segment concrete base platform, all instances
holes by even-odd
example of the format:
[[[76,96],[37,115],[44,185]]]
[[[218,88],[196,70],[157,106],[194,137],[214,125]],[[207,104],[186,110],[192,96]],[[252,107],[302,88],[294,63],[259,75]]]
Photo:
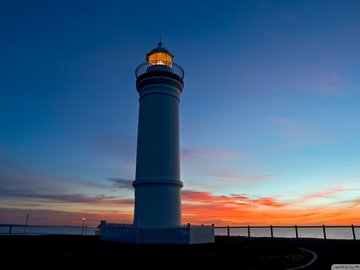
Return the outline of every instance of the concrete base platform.
[[[173,227],[150,227],[136,226],[129,224],[120,224],[108,223],[105,221],[101,221],[98,232],[100,240],[121,242],[123,243],[146,244],[192,244],[215,243],[214,228],[213,226],[197,226],[189,225]]]

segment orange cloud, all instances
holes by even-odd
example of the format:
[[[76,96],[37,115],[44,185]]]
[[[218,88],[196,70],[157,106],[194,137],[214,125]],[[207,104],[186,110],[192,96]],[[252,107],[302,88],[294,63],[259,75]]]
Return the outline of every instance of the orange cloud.
[[[213,197],[214,197],[210,192],[206,192],[187,190],[183,190],[182,193],[182,199],[183,201],[198,202],[209,202],[213,201]]]
[[[226,205],[231,205],[238,206],[236,205],[258,206],[262,206],[281,207],[287,205],[287,203],[283,203],[277,202],[275,198],[266,197],[253,199],[246,195],[240,194],[232,194],[228,196],[220,196],[214,195],[209,192],[203,192],[188,190],[184,190],[182,193],[182,198],[183,202],[192,203],[204,203]]]
[[[282,207],[288,205],[285,203],[281,203],[277,202],[274,198],[266,197],[256,200],[253,200],[253,202],[259,205],[269,206],[274,207]]]
[[[200,224],[215,224],[215,226],[266,225],[341,225],[360,224],[360,201],[359,197],[352,200],[342,201],[334,205],[316,206],[305,206],[301,203],[313,198],[330,197],[340,193],[350,192],[355,190],[338,188],[306,195],[298,200],[284,202],[274,197],[261,197],[244,194],[216,195],[210,192],[191,190],[182,190],[182,217],[183,223]],[[73,196],[68,197],[44,198],[40,200],[30,200],[28,204],[20,203],[14,203],[6,208],[0,208],[1,223],[11,223],[24,224],[26,214],[30,212],[30,225],[78,225],[85,216],[88,226],[97,226],[102,219],[110,222],[131,224],[133,220],[133,206],[135,201],[131,198],[125,199],[97,196],[93,198],[84,196]]]
[[[296,202],[282,202],[273,197],[253,198],[247,195],[233,194],[229,196],[218,196],[208,192],[204,192],[185,190],[183,192],[183,220],[185,223],[206,224],[214,224],[218,226],[235,225],[296,225],[319,225],[323,224],[344,225],[355,224],[360,223],[360,200],[352,200],[352,208],[346,207],[342,204],[323,207],[303,207]],[[327,191],[306,195],[305,198],[315,198],[323,196],[330,196],[341,192],[352,191],[343,189],[334,189]]]

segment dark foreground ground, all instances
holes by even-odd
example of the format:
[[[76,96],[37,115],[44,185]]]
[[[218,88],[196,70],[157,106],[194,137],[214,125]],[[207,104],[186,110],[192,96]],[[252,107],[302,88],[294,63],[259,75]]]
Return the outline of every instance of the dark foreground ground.
[[[41,236],[0,236],[0,257],[3,266],[10,264],[9,269],[16,269],[20,267],[43,269],[72,269],[76,267],[83,269],[90,268],[90,269],[108,267],[120,269],[139,269],[139,267],[149,269],[177,269],[182,268],[215,269],[287,269],[303,265],[312,259],[312,255],[298,248],[299,247],[308,249],[318,254],[319,258],[312,266],[304,269],[331,269],[331,265],[335,263],[360,263],[360,241],[347,240],[281,239],[257,238],[248,239],[241,237],[217,237],[215,244],[194,245],[190,246],[184,245],[179,246],[173,245],[131,245],[99,241],[96,236],[84,236],[45,235]]]

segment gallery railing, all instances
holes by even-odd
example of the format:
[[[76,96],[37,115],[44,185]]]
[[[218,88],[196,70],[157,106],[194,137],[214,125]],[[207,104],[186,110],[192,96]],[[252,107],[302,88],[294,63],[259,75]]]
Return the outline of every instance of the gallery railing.
[[[184,78],[184,70],[177,64],[172,62],[170,66],[170,63],[158,64],[153,64],[149,62],[144,62],[137,67],[135,71],[136,78],[137,78],[146,73],[150,72],[161,71],[173,73],[182,79]]]

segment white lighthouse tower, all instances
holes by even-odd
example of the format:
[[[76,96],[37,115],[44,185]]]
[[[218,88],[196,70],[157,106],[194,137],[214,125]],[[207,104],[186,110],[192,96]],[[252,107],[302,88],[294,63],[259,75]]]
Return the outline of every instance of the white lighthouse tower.
[[[140,226],[179,226],[181,222],[181,199],[180,194],[183,184],[180,179],[179,123],[179,107],[180,97],[183,87],[184,70],[173,62],[173,55],[159,42],[157,47],[147,54],[145,63],[141,64],[136,70],[136,86],[140,97],[139,101],[140,105],[139,110],[136,168],[136,176],[133,185],[135,189],[135,203],[134,224]]]
[[[146,55],[146,62],[138,66],[135,71],[136,79],[136,87],[139,94],[139,112],[135,179],[133,185],[135,192],[134,224],[113,224],[102,221],[100,227],[100,239],[114,241],[136,243],[156,243],[189,244],[214,242],[214,226],[194,226],[189,224],[181,225],[181,190],[183,184],[180,178],[179,116],[179,103],[184,84],[184,72],[182,68],[173,62],[174,56],[159,42],[157,47]]]

